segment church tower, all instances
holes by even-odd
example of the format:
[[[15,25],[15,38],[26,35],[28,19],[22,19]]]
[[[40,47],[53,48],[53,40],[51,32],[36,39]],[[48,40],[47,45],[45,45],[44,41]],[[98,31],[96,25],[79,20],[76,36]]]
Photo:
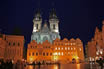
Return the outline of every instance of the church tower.
[[[52,32],[60,33],[59,32],[59,26],[58,25],[59,21],[57,16],[56,15],[55,9],[52,9],[50,13],[49,18],[50,28]]]
[[[42,17],[40,11],[41,10],[37,10],[33,20],[34,25],[33,23],[33,32],[36,32],[40,30],[41,28],[42,21]]]

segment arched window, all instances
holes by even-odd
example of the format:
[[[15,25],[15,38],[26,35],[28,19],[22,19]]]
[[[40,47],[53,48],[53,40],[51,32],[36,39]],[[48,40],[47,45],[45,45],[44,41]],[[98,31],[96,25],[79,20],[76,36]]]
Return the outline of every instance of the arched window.
[[[49,39],[45,36],[43,39],[43,41],[45,41]]]
[[[36,56],[38,56],[38,53],[36,51]]]
[[[45,56],[45,53],[43,53],[43,56]]]
[[[57,29],[55,27],[55,24],[53,24],[53,29]]]
[[[48,57],[48,52],[47,55]]]
[[[20,43],[18,43],[18,46],[20,46]]]
[[[38,24],[36,24],[36,29],[38,29]]]
[[[9,43],[9,47],[11,45],[10,41]]]
[[[50,56],[52,56],[52,53],[50,53]]]
[[[14,41],[13,46],[15,46],[15,42]]]
[[[32,56],[34,56],[34,52],[33,51]]]

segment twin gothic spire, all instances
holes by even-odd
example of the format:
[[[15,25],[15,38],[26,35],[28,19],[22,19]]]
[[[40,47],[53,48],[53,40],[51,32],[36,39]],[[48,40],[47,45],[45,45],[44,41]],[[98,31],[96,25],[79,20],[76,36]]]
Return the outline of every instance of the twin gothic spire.
[[[50,13],[49,16],[49,25],[51,26],[46,26],[50,28],[49,29],[53,32],[59,33],[59,28],[58,30],[59,26],[58,28],[59,24],[58,26],[59,21],[57,15],[56,17],[56,12],[54,8],[53,8]],[[33,27],[33,32],[37,32],[42,30],[42,18],[40,9],[39,8],[36,12],[35,17],[34,15],[33,24],[34,22]],[[44,24],[46,24],[45,22]],[[43,26],[44,26],[44,25],[43,24]]]
[[[49,15],[49,19],[56,19],[57,21],[58,18],[56,14],[56,12],[54,8],[50,11]],[[42,18],[41,11],[42,10],[38,9],[35,14],[34,19],[39,20],[43,19]]]

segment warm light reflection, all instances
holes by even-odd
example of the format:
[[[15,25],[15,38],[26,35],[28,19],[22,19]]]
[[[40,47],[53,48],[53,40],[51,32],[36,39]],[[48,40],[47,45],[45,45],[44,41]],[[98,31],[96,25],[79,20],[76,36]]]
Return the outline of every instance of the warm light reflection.
[[[33,58],[31,56],[30,58],[30,62],[32,63],[33,62]]]
[[[54,69],[58,69],[58,65],[54,65]]]
[[[77,64],[77,69],[80,69],[80,64]]]
[[[33,69],[33,66],[31,65],[29,65],[28,69]]]
[[[58,57],[59,56],[54,56],[53,60],[54,58],[54,61],[57,61]]]

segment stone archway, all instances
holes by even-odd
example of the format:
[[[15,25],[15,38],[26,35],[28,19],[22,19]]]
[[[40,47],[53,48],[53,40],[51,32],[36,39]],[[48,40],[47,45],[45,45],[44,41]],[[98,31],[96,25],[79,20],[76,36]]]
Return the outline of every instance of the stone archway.
[[[44,36],[43,38],[43,42],[44,41],[48,40],[48,37]]]

